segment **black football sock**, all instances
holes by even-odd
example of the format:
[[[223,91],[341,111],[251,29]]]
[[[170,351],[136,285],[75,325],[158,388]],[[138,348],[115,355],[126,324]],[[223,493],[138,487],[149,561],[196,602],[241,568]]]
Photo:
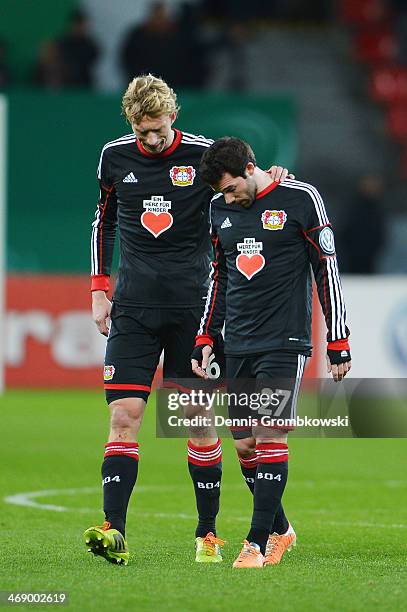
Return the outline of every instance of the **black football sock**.
[[[130,497],[137,478],[138,470],[138,443],[134,442],[110,442],[105,445],[105,451],[104,460],[102,466],[102,477],[105,519],[111,523],[111,528],[116,529],[125,537],[125,529],[127,509]]]
[[[216,536],[216,519],[219,509],[220,489],[222,473],[222,459],[221,442],[219,438],[216,444],[208,446],[196,446],[189,439],[188,444],[188,464],[189,470],[194,486],[198,516],[198,523],[194,537],[205,537],[210,531]]]
[[[280,535],[285,534],[289,527],[289,522],[285,514],[282,504],[280,502],[280,505],[276,512],[273,524],[270,533],[276,533]],[[288,468],[288,463],[287,466]]]
[[[256,473],[257,469],[257,456],[254,452],[254,454],[248,457],[241,457],[238,453],[238,457],[242,474],[246,483],[252,494],[254,493],[254,489]]]
[[[276,443],[256,444],[257,457],[258,463],[256,475],[254,494],[254,505],[251,528],[246,539],[250,542],[254,542],[260,546],[260,550],[264,555],[267,541],[274,522],[275,515],[280,504],[287,480],[288,472],[288,448],[286,444]]]
[[[253,454],[252,456],[242,458],[239,454],[238,456],[241,470],[246,483],[253,495],[254,493],[254,489],[257,466],[257,455]],[[289,526],[288,518],[287,520],[282,504],[280,503],[275,515],[274,521],[270,533],[285,534]]]

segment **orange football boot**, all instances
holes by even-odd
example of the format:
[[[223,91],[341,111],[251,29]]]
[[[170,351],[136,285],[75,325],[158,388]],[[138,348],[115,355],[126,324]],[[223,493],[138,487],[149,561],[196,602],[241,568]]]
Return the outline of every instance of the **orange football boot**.
[[[264,565],[276,565],[280,562],[283,555],[286,550],[290,551],[296,544],[296,535],[290,523],[289,526],[285,534],[280,535],[275,533],[270,535],[266,547],[264,562]]]
[[[233,564],[233,568],[263,568],[264,558],[257,544],[250,543],[246,540],[244,540],[242,549],[239,555]]]

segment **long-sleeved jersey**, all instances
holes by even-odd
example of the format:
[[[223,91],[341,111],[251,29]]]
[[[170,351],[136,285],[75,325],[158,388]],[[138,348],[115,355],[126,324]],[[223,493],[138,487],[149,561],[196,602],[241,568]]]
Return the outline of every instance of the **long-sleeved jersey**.
[[[226,204],[223,195],[217,194],[212,201],[210,214],[215,254],[205,308],[198,334],[215,337],[225,324],[225,353],[232,355],[256,354],[276,349],[311,354],[312,267],[328,331],[327,338],[328,342],[348,338],[349,331],[345,323],[346,312],[335,252],[334,236],[322,199],[315,186],[294,180],[287,180],[280,184],[273,183],[258,194],[252,206],[246,209],[236,204]]]
[[[120,260],[114,299],[124,305],[141,305],[145,307],[187,307],[202,306],[206,292],[211,253],[208,218],[209,205],[213,192],[198,176],[198,167],[202,154],[212,141],[202,137],[175,130],[175,137],[172,145],[161,154],[150,154],[142,146],[133,133],[106,144],[102,150],[98,171],[100,194],[92,234],[92,287],[107,290],[111,268],[116,231],[118,226],[120,241]]]

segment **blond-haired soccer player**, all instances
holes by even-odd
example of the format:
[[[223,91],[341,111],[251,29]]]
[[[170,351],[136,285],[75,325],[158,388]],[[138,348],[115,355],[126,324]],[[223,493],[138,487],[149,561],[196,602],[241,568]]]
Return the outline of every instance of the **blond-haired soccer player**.
[[[90,528],[84,534],[88,549],[112,562],[127,564],[129,555],[125,535],[126,514],[129,500],[137,478],[139,459],[138,434],[160,355],[164,349],[163,375],[165,380],[175,382],[179,379],[190,377],[190,356],[202,311],[210,259],[210,239],[207,219],[212,190],[200,177],[198,169],[202,154],[213,143],[209,139],[173,128],[179,109],[175,92],[160,78],[148,74],[132,79],[123,97],[123,110],[133,132],[106,144],[102,149],[98,170],[100,193],[92,234],[92,315],[100,333],[108,336],[104,372],[104,388],[111,415],[109,437],[105,447],[102,470],[105,522],[103,526]],[[194,437],[192,432],[188,444],[188,466],[195,492],[198,517],[196,532],[196,560],[201,563],[222,561],[215,523],[218,511],[222,470],[221,441],[215,437]],[[107,297],[116,230],[120,233],[120,260],[116,285],[112,304]],[[285,178],[286,171],[279,167],[272,167],[273,178]]]

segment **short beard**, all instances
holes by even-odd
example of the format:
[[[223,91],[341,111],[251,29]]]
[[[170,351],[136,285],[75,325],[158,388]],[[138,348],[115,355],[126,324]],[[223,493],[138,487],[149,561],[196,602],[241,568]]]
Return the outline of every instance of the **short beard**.
[[[247,209],[251,207],[254,203],[256,198],[257,192],[257,187],[254,181],[253,182],[253,187],[252,191],[250,188],[251,194],[250,191],[247,195],[247,199],[240,205],[244,208]],[[252,186],[251,184],[250,187]]]

